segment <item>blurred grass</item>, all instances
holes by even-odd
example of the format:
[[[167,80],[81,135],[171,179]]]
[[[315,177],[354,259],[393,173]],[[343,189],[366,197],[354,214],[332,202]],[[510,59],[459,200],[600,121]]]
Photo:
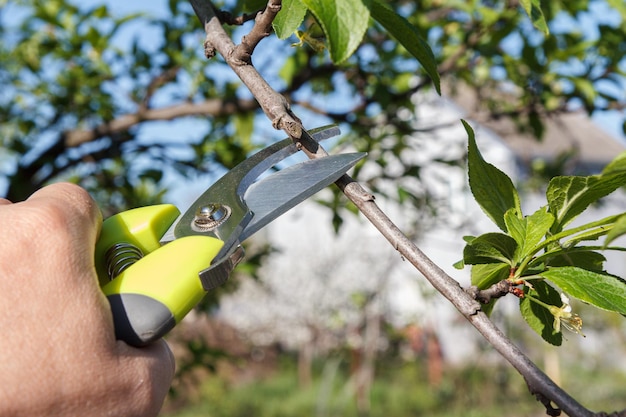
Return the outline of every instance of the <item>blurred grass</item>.
[[[283,417],[304,416],[327,417],[403,417],[408,416],[457,417],[525,417],[546,415],[541,405],[529,394],[523,380],[511,370],[504,366],[467,366],[460,369],[448,368],[441,383],[435,387],[428,383],[425,371],[418,362],[384,361],[379,367],[370,395],[370,411],[364,414],[357,410],[345,363],[335,357],[325,362],[316,364],[313,383],[309,387],[301,388],[298,383],[295,360],[282,361],[277,370],[273,374],[242,385],[229,383],[215,376],[209,377],[200,384],[200,400],[176,412],[162,415],[166,417]]]

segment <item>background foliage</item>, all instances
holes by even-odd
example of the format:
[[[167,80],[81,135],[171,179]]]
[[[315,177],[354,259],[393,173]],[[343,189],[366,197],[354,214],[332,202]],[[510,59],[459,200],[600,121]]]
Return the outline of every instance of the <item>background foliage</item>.
[[[3,195],[18,201],[46,183],[60,178],[69,179],[91,190],[107,213],[159,201],[175,183],[172,178],[192,178],[231,167],[259,145],[274,138],[254,101],[218,58],[207,61],[202,54],[202,31],[188,3],[171,0],[156,13],[149,5],[144,12],[121,17],[111,5],[55,0],[43,3],[20,0],[3,4],[0,53],[3,64],[0,73],[3,96],[0,101],[1,175],[6,181]],[[305,119],[340,122],[350,144],[368,152],[382,168],[381,175],[368,181],[374,192],[385,178],[419,177],[422,166],[402,160],[402,152],[418,133],[406,115],[416,113],[415,92],[431,88],[436,73],[429,66],[428,49],[421,43],[409,50],[392,39],[410,36],[427,41],[447,90],[463,83],[470,86],[493,117],[513,117],[521,130],[532,131],[539,139],[543,131],[543,120],[554,114],[583,108],[589,112],[623,108],[623,65],[625,5],[618,1],[552,2],[543,9],[551,35],[542,34],[514,2],[454,1],[397,2],[386,2],[402,19],[378,2],[363,2],[365,15],[356,20],[366,21],[370,9],[375,20],[362,27],[363,39],[349,31],[344,49],[319,38],[328,48],[320,51],[307,46],[291,47],[289,41],[266,40],[254,56],[255,65],[277,90],[286,96]],[[284,25],[281,38],[289,37],[289,29],[296,28],[312,37],[321,35],[310,14],[304,15],[302,24]],[[234,14],[259,8],[263,1],[229,2],[220,4]],[[404,194],[399,191],[407,204],[422,206],[430,196],[416,188]],[[162,121],[185,119],[184,130],[164,131]],[[395,18],[412,25],[409,34],[394,33]],[[326,3],[313,1],[305,3],[319,19],[324,12],[315,8]],[[401,173],[384,169],[396,161],[403,163]],[[357,1],[344,2],[358,8]]]

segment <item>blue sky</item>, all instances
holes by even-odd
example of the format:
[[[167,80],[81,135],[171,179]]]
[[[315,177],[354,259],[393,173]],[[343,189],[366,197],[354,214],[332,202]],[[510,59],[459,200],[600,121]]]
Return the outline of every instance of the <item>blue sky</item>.
[[[104,3],[108,5],[112,13],[117,16],[122,16],[133,13],[143,13],[154,16],[163,16],[169,14],[167,1],[158,1],[138,0],[134,1],[122,0],[84,0],[80,2],[81,7],[89,8]],[[179,135],[196,130],[192,122],[186,122],[185,128],[181,130],[180,123],[162,122],[164,123],[154,123],[149,127],[142,128],[142,132],[145,137],[170,137],[178,139],[185,139]],[[624,136],[622,130],[623,112],[617,111],[609,111],[607,112],[597,112],[593,118],[600,128],[608,132],[618,140],[624,141]],[[127,48],[135,37],[150,41],[149,29],[144,24],[138,23],[129,25],[117,34],[115,41],[122,48]],[[585,19],[596,19],[611,23],[620,17],[608,13],[601,3],[595,2],[596,5]],[[257,123],[255,134],[276,139],[283,136],[281,133],[274,131],[268,123]],[[339,88],[333,100],[326,98],[326,102],[346,103],[350,96]],[[586,25],[584,19],[579,23],[562,19],[557,25],[568,25],[577,24],[583,32],[595,25]],[[323,122],[305,114],[305,117],[311,117],[311,120],[307,120],[309,125],[317,125]],[[271,38],[263,41],[262,45],[270,45],[277,40]],[[593,37],[598,35],[588,31],[587,36]],[[225,77],[234,77],[234,74],[225,74]],[[187,199],[180,195],[175,198]],[[236,35],[235,40],[241,37]],[[186,190],[184,194],[190,194]],[[275,66],[281,63],[274,63]]]

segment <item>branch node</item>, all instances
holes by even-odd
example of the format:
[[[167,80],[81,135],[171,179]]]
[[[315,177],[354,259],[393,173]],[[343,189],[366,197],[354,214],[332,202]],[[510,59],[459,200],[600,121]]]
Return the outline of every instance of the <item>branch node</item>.
[[[465,289],[465,292],[472,298],[476,300],[478,300],[481,290],[479,290],[477,286],[473,285]]]
[[[257,13],[254,18],[255,23],[251,30],[247,35],[243,36],[241,43],[235,48],[233,58],[240,61],[251,62],[251,57],[254,50],[260,41],[272,33],[272,23],[282,6],[282,0],[269,0],[265,9]]]
[[[539,402],[541,402],[544,406],[546,410],[546,414],[552,417],[557,417],[561,415],[561,409],[553,407],[551,400],[544,395],[543,393],[535,392],[533,394]]]
[[[344,174],[336,183],[344,193],[348,196],[350,200],[358,206],[361,204],[373,202],[375,201],[375,196],[367,191],[356,181],[349,176]],[[398,245],[394,249],[399,250]]]
[[[207,59],[210,59],[216,56],[216,49],[211,42],[207,39],[204,43],[204,54]]]
[[[303,129],[301,125],[295,121],[283,116],[281,116],[277,121],[275,125],[277,128],[281,128],[285,130],[291,138],[297,139],[300,144],[303,134]]]
[[[509,293],[514,289],[511,284],[508,280],[504,280],[499,282],[484,290],[480,290],[480,289],[474,285],[464,290],[469,295],[474,299],[478,301],[482,304],[488,304],[492,300],[497,298],[501,298]]]
[[[525,297],[525,295],[523,289],[516,287],[511,286],[509,290],[510,293],[521,299]],[[506,282],[508,282],[507,280]]]

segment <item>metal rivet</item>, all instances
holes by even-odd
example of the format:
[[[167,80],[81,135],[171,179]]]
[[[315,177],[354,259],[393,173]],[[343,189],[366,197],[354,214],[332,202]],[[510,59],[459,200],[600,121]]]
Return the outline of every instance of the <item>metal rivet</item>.
[[[227,220],[231,213],[231,210],[228,206],[217,203],[213,203],[198,207],[192,224],[201,231],[209,231],[214,229]]]

